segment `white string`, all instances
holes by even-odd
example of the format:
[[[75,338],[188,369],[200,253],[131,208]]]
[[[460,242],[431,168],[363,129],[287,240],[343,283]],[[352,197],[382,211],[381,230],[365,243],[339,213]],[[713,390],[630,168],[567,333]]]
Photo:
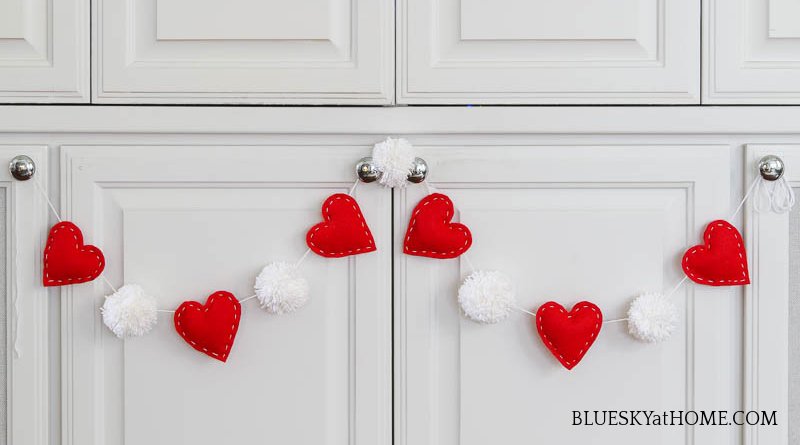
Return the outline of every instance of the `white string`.
[[[47,193],[38,179],[35,175],[32,179],[34,183],[46,201],[49,207],[53,214],[59,222],[63,222],[59,214],[56,210]]]
[[[627,318],[621,318],[617,319],[607,320],[603,321],[603,324],[608,324],[626,321],[630,320]]]
[[[352,186],[349,190],[348,194],[349,196],[353,196],[353,194],[355,191],[360,181],[359,179],[356,179],[353,185]]]
[[[13,304],[14,308],[14,351],[16,358],[20,358],[22,355],[21,340],[21,334],[22,316],[20,304],[20,299],[19,284],[21,272],[19,243],[15,237],[11,240],[14,244],[14,300]]]
[[[470,268],[471,272],[475,272],[476,270],[475,266],[469,258],[466,252],[465,252],[460,256],[462,256],[466,263],[469,268]]]
[[[728,219],[729,222],[734,219],[742,208],[744,204],[750,196],[756,186],[760,184],[760,181],[764,181],[762,177],[759,176],[754,179],[752,183],[748,189],[745,195],[733,213]]]
[[[673,288],[666,296],[668,298],[672,296],[681,286],[682,285],[688,280],[688,276],[684,276],[684,278],[675,286]]]
[[[425,185],[429,195],[435,193],[435,187],[429,182],[431,181],[423,181],[424,186]]]
[[[310,254],[311,250],[309,247],[302,256],[295,264],[295,268],[298,269],[302,264],[308,256]]]
[[[257,297],[257,295],[253,295],[248,297],[247,297],[240,300],[237,300],[240,304]],[[173,310],[158,309],[157,312],[166,313],[174,313],[177,311]]]
[[[780,214],[791,210],[796,202],[795,192],[784,176],[776,181],[772,181],[772,185],[767,184],[768,181],[759,176],[757,180],[759,184],[757,188],[754,206],[757,213],[768,212],[772,212]],[[762,205],[762,201],[765,197],[767,201],[765,206]]]

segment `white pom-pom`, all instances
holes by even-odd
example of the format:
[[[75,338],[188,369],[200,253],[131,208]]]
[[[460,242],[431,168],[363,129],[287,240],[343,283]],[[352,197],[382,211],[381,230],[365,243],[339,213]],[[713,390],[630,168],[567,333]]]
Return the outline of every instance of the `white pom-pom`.
[[[126,284],[111,295],[107,296],[101,310],[104,323],[118,338],[126,338],[139,337],[151,331],[157,322],[157,304],[155,298],[145,292],[140,285],[133,284]]]
[[[271,313],[278,314],[284,314],[292,312],[301,307],[308,301],[309,289],[308,283],[299,272],[295,264],[284,262],[273,262],[265,267],[257,277],[254,288],[261,307]]]
[[[405,139],[399,139],[387,138],[386,140],[375,145],[373,149],[372,158],[373,165],[381,174],[378,182],[387,187],[405,187],[407,184],[407,177],[411,168],[413,167],[416,155],[413,145]]]
[[[515,291],[511,280],[501,272],[493,271],[475,271],[467,277],[459,289],[458,296],[458,301],[465,315],[474,321],[485,324],[496,323],[508,317],[513,307],[515,300]]]
[[[653,343],[668,340],[674,331],[679,320],[678,310],[674,303],[662,293],[643,293],[632,302],[628,311],[628,328],[631,335],[640,340]]]

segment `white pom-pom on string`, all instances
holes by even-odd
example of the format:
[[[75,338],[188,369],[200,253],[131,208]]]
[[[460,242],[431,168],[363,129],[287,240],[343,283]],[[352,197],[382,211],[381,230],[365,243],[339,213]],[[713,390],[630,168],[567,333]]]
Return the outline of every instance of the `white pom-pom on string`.
[[[156,324],[158,316],[156,299],[145,292],[141,286],[134,284],[126,284],[111,295],[107,296],[101,310],[104,324],[119,338],[126,338],[139,337],[151,331]]]
[[[679,315],[677,307],[668,297],[661,293],[642,293],[631,304],[628,311],[628,323],[629,333],[634,337],[640,340],[653,343],[668,340],[674,331],[679,320]]]
[[[510,278],[498,271],[475,271],[467,277],[458,292],[458,301],[465,315],[474,321],[485,324],[497,323],[508,317],[515,304],[515,290]]]
[[[379,183],[389,188],[400,187],[405,187],[407,184],[407,177],[411,168],[413,167],[416,154],[413,145],[405,139],[400,138],[398,139],[388,138],[384,141],[374,145],[372,156],[372,161],[374,166],[381,174],[379,178]]]
[[[304,305],[309,300],[309,287],[308,283],[297,270],[296,264],[284,262],[273,262],[265,267],[256,278],[254,289],[262,308],[273,314],[284,314],[292,312]]]

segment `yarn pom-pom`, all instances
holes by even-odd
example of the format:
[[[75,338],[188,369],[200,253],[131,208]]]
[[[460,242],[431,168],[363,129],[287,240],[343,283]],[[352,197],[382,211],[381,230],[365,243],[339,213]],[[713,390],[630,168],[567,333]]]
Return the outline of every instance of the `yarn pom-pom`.
[[[107,296],[101,310],[104,324],[119,338],[126,338],[139,337],[151,331],[157,322],[157,303],[155,298],[145,292],[141,286],[134,284],[126,284],[111,295]]]
[[[256,278],[254,289],[262,308],[273,314],[284,314],[292,312],[301,307],[308,301],[309,289],[308,283],[299,272],[295,264],[284,262],[273,262],[265,267]]]
[[[398,187],[405,187],[407,184],[407,177],[411,168],[413,167],[416,155],[413,145],[405,139],[399,138],[400,139],[387,138],[386,140],[375,145],[372,152],[373,164],[381,174],[378,182],[385,186],[391,188]]]
[[[631,304],[628,311],[628,330],[632,336],[640,340],[653,343],[668,340],[674,331],[679,320],[678,309],[672,301],[662,293],[642,293]]]
[[[499,271],[475,271],[467,277],[458,292],[458,301],[465,315],[474,321],[485,324],[497,323],[510,316],[515,300],[515,292],[511,279]]]

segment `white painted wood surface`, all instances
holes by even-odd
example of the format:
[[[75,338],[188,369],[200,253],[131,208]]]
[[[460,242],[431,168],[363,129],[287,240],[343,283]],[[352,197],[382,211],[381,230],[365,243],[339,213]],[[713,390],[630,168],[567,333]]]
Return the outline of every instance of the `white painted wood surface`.
[[[616,0],[599,3],[588,0],[569,0],[556,3],[545,0],[503,0],[499,2],[481,2],[477,0],[441,0],[434,2],[423,0],[399,0],[397,19],[397,103],[493,104],[612,103],[700,103],[700,38],[699,3],[692,0]]]
[[[170,314],[161,315],[157,328],[146,337],[122,342],[104,327],[98,312],[108,288],[100,281],[62,291],[63,379],[64,444],[113,444],[192,443],[196,444],[249,443],[389,444],[391,440],[391,194],[376,187],[358,189],[356,196],[379,248],[378,252],[342,259],[307,258],[302,270],[312,289],[311,302],[295,314],[284,316],[267,315],[253,299],[244,303],[242,320],[228,363],[222,364],[192,349],[175,333]],[[305,251],[305,231],[321,219],[320,206],[331,193],[348,191],[353,179],[353,161],[369,153],[369,147],[342,143],[257,146],[71,146],[62,148],[62,204],[65,216],[80,225],[91,241],[103,249],[108,263],[105,274],[114,284],[140,283],[158,298],[160,309],[174,309],[184,300],[202,301],[215,290],[229,290],[240,299],[252,295],[255,276],[268,261],[298,261]]]
[[[750,200],[745,208],[747,226],[746,239],[748,252],[750,256],[752,283],[745,291],[745,313],[744,338],[745,365],[744,382],[744,409],[749,410],[777,411],[777,426],[746,426],[745,431],[745,443],[749,445],[788,445],[789,365],[789,298],[798,298],[789,293],[789,259],[790,237],[798,235],[789,232],[789,215],[766,212],[755,212],[755,202]],[[753,144],[746,147],[744,176],[748,184],[756,177],[758,161],[765,155],[772,154],[780,156],[787,166],[785,174],[793,188],[800,187],[800,175],[796,166],[800,166],[800,144]]]
[[[89,103],[89,0],[0,0],[0,103],[56,103],[60,102]]]
[[[126,2],[107,0],[93,0],[93,101],[99,103],[354,104],[388,104],[393,100],[393,6],[391,1],[353,0],[307,0],[292,2],[277,0],[220,2],[175,0]]]
[[[50,443],[49,406],[53,403],[50,391],[51,371],[57,366],[57,360],[51,360],[49,338],[48,293],[41,283],[41,252],[44,247],[49,227],[46,203],[32,181],[22,182],[14,180],[6,167],[0,170],[0,188],[6,197],[7,210],[5,251],[6,297],[5,305],[6,323],[6,383],[7,405],[3,411],[7,416],[5,438],[2,442],[11,445],[46,445]],[[43,145],[0,144],[0,158],[5,163],[17,155],[26,155],[32,158],[37,165],[36,176],[45,188],[48,182],[47,147]],[[19,357],[14,353],[18,345]]]
[[[800,104],[800,31],[798,27],[797,13],[800,9],[796,0],[704,0],[703,69],[703,102],[711,104]]]
[[[566,371],[540,343],[532,316],[516,313],[502,324],[486,326],[469,321],[460,314],[456,298],[458,286],[471,269],[465,260],[441,261],[398,255],[395,262],[395,382],[396,442],[402,444],[525,444],[537,438],[553,443],[731,443],[731,430],[671,427],[605,428],[571,427],[574,410],[628,409],[637,405],[659,411],[722,408],[737,403],[730,389],[736,385],[735,358],[729,354],[734,340],[724,333],[737,330],[733,317],[736,290],[687,285],[673,295],[682,319],[673,341],[655,345],[641,343],[628,336],[625,323],[605,325],[596,343],[574,370]],[[477,269],[501,270],[514,278],[520,307],[535,312],[539,305],[552,300],[569,306],[585,299],[598,304],[607,319],[623,318],[630,302],[640,291],[666,292],[681,280],[680,258],[687,247],[698,243],[706,223],[729,214],[729,148],[725,146],[651,145],[577,145],[545,146],[489,141],[477,143],[449,141],[416,143],[431,167],[431,182],[455,201],[459,222],[469,225],[474,241],[468,257]],[[395,194],[395,227],[406,228],[409,214],[425,191],[417,188]],[[395,246],[402,245],[403,231],[395,230]]]

